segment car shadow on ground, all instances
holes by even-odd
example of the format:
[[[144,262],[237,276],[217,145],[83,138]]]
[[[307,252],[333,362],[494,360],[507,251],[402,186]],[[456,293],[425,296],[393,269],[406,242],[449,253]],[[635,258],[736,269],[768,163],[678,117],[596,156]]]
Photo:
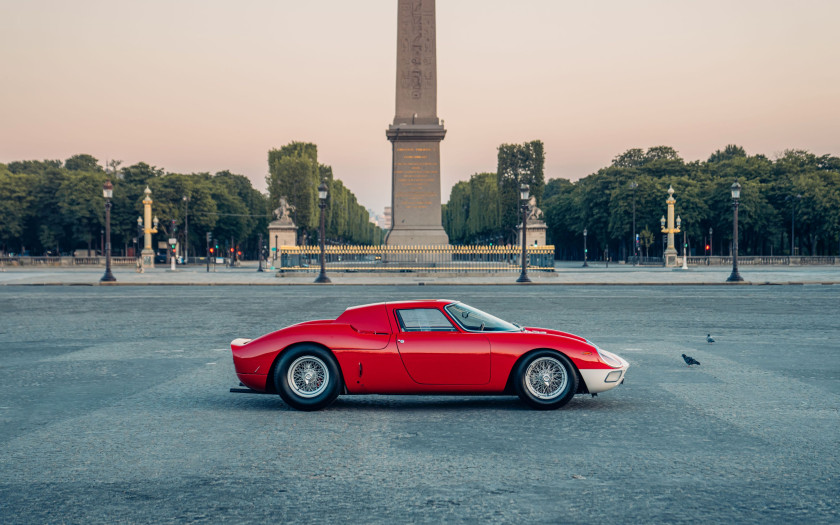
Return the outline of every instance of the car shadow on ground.
[[[516,396],[433,396],[411,395],[342,395],[324,411],[380,411],[384,410],[439,411],[450,411],[484,409],[508,411],[531,411],[533,410]],[[231,393],[229,397],[207,400],[217,409],[256,411],[297,411],[284,403],[276,394],[237,394]],[[626,401],[615,399],[591,398],[587,395],[578,395],[558,411],[602,411],[627,410],[631,405]]]

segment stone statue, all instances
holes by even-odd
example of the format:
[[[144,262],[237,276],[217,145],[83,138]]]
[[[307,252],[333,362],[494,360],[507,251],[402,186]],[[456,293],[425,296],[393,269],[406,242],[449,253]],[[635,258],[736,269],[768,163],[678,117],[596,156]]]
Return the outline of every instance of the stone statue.
[[[543,212],[536,205],[536,200],[535,196],[531,196],[528,203],[529,209],[528,215],[527,217],[529,222],[534,221],[539,221],[543,220]]]
[[[276,219],[280,225],[290,225],[294,226],[294,223],[290,214],[295,211],[295,206],[288,203],[285,196],[281,196],[279,200],[280,206],[273,212]]]

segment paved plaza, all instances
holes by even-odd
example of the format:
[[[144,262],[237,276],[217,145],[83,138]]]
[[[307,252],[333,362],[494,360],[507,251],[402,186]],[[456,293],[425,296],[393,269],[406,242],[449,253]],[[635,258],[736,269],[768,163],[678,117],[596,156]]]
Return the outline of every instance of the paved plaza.
[[[39,280],[18,269],[0,275],[0,408],[0,521],[6,524],[57,523],[460,523],[712,523],[753,522],[838,523],[839,515],[840,442],[840,285],[767,286],[579,286],[482,286],[395,284],[376,286],[18,286]],[[228,344],[234,337],[254,337],[297,321],[335,317],[348,306],[375,301],[415,298],[455,298],[515,322],[569,330],[627,358],[631,365],[625,384],[597,397],[577,396],[563,410],[544,412],[529,410],[514,397],[344,396],[323,412],[290,411],[277,396],[228,393],[236,383]],[[66,284],[94,284],[97,276],[87,270],[58,272]],[[719,271],[680,273],[660,270],[644,276],[697,275],[719,279]],[[168,275],[162,270],[137,277],[117,269],[119,282]],[[588,275],[633,275],[631,270],[614,271],[596,267]],[[689,369],[679,355],[685,353],[702,362]],[[828,268],[814,282],[836,276],[837,269]],[[284,280],[248,271],[249,279]],[[707,332],[718,341],[707,345]]]

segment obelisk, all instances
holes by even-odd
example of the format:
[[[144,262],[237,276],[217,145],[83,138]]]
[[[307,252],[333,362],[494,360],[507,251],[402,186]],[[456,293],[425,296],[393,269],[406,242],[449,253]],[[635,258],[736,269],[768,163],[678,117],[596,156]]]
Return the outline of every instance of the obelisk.
[[[397,62],[396,75],[396,108],[394,120],[385,133],[392,146],[392,227],[385,240],[387,245],[446,245],[449,241],[441,222],[440,145],[446,133],[436,114],[436,59],[435,0],[398,0]]]

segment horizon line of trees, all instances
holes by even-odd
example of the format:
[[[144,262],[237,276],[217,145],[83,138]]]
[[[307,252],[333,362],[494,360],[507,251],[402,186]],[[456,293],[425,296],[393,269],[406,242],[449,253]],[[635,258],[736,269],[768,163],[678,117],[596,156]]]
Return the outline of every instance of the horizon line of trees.
[[[142,249],[143,235],[138,236],[137,218],[143,215],[143,192],[148,185],[153,200],[152,213],[160,219],[153,249],[157,251],[157,242],[174,236],[191,255],[205,253],[205,233],[210,232],[219,245],[227,249],[234,247],[249,257],[259,257],[259,234],[263,233],[263,246],[268,244],[268,225],[273,219],[272,211],[277,208],[279,196],[264,194],[255,189],[248,178],[226,170],[215,173],[169,173],[143,162],[121,168],[122,161],[110,161],[103,167],[96,158],[87,154],[77,154],[65,160],[26,160],[0,164],[0,253],[27,253],[35,255],[54,255],[69,254],[78,249],[101,252],[105,216],[102,188],[107,179],[114,185],[111,212],[111,243],[113,255],[128,255],[132,248]],[[326,211],[330,227],[326,238],[351,243],[370,243],[378,232],[360,224],[369,221],[367,211],[359,206],[354,195],[333,177],[331,167],[318,165],[330,186],[329,206]],[[314,243],[312,216],[299,225],[307,242]],[[317,200],[318,181],[309,191]],[[189,240],[184,228],[189,221]]]
[[[840,255],[840,158],[829,155],[818,156],[805,150],[787,150],[773,161],[762,154],[749,156],[741,146],[731,145],[716,151],[705,161],[685,162],[673,148],[666,146],[630,149],[615,157],[611,164],[577,181],[560,178],[550,180],[542,187],[529,176],[543,176],[527,166],[543,166],[544,158],[534,158],[528,163],[510,160],[543,156],[542,148],[533,148],[535,141],[521,145],[501,145],[499,149],[497,173],[477,173],[453,186],[448,202],[442,206],[443,225],[452,242],[461,244],[516,243],[515,233],[518,196],[513,198],[499,189],[504,184],[518,186],[520,179],[540,189],[535,194],[548,228],[548,244],[555,244],[555,257],[559,259],[583,259],[583,230],[587,228],[589,253],[600,259],[605,252],[612,259],[625,259],[633,254],[633,206],[635,201],[636,233],[640,235],[640,255],[660,256],[663,250],[659,219],[666,213],[667,190],[671,185],[675,189],[676,212],[681,218],[691,254],[705,255],[705,245],[713,241],[711,253],[728,256],[732,239],[732,204],[730,188],[735,179],[742,185],[739,209],[739,253],[747,255],[785,255],[791,252],[791,221],[794,227],[794,250],[803,255]],[[681,235],[675,244],[682,246]]]

